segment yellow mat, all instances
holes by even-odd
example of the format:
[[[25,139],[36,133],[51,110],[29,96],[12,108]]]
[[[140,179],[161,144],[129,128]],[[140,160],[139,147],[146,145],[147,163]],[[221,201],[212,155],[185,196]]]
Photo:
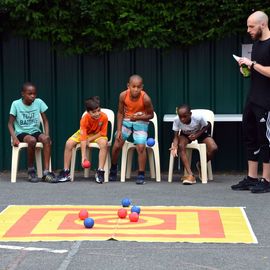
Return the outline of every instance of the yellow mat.
[[[79,206],[47,205],[37,206],[11,205],[0,213],[0,241],[6,242],[13,241],[20,242],[43,241],[68,241],[91,240],[108,240],[112,239],[122,241],[159,242],[182,242],[205,243],[257,243],[257,239],[253,232],[243,207],[222,207],[172,206],[168,207],[164,206],[141,206],[141,210],[140,217],[138,222],[130,222],[129,218],[122,219],[118,218],[117,211],[120,207],[118,206],[111,206],[83,205]],[[95,223],[93,228],[87,229],[83,226],[83,221],[79,219],[78,214],[81,209],[87,209],[90,217],[94,219]]]

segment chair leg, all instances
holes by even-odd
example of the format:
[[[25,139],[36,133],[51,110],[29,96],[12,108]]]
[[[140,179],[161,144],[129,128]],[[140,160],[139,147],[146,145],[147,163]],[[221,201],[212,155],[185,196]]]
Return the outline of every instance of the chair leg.
[[[132,163],[134,152],[135,149],[133,148],[129,148],[127,151],[127,158],[126,173],[126,179],[130,179],[131,178],[132,164]]]
[[[207,183],[207,166],[206,149],[206,145],[204,144],[200,144],[200,151],[199,149],[200,157],[201,173],[202,183]]]
[[[36,164],[37,170],[37,174],[40,179],[42,176],[42,159],[41,155],[42,149],[38,147],[36,147],[35,152]]]
[[[155,167],[154,157],[154,153],[153,149],[149,148],[147,148],[148,159],[149,161],[150,172],[150,176],[152,179],[156,178]]]
[[[154,155],[155,165],[155,169],[156,181],[159,182],[161,181],[160,165],[160,163],[159,148],[160,147],[154,147],[153,149]]]
[[[16,182],[17,174],[18,165],[19,157],[20,148],[18,147],[14,147],[13,145],[12,150],[12,157],[11,174],[11,182],[14,183]]]
[[[207,166],[208,180],[213,180],[213,176],[212,169],[211,161],[208,161]]]
[[[105,172],[104,177],[104,182],[109,182],[109,171],[110,167],[109,169],[110,163],[110,154],[108,150],[107,155],[104,168]]]
[[[128,153],[127,154],[128,148],[128,144],[129,143],[125,142],[122,148],[122,152],[121,165],[121,171],[120,180],[121,182],[125,182],[126,172],[127,161],[127,157]]]
[[[172,180],[173,172],[174,162],[174,158],[172,154],[170,154],[169,166],[168,177],[168,182],[170,182],[171,184]]]
[[[88,147],[86,147],[86,155],[87,159],[91,162],[92,158],[92,149]],[[85,168],[84,171],[84,178],[88,178],[90,175],[90,168]]]
[[[75,146],[72,150],[71,164],[70,169],[70,173],[71,181],[74,181],[75,165],[76,161],[76,155],[77,149]]]

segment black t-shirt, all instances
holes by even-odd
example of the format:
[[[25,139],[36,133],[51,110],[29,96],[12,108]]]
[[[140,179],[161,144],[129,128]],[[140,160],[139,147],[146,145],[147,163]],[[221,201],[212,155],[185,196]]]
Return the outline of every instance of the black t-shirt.
[[[252,69],[251,74],[251,85],[248,100],[268,110],[270,110],[270,78],[267,77]],[[260,41],[256,41],[253,46],[252,50],[251,59],[264,66],[270,66],[270,39],[266,39],[268,40]]]

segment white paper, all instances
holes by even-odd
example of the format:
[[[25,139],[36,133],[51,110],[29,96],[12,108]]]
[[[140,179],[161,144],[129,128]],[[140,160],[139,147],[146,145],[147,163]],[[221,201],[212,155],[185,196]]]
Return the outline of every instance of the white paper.
[[[240,59],[240,57],[233,54],[234,55],[232,55],[234,59],[238,62]]]

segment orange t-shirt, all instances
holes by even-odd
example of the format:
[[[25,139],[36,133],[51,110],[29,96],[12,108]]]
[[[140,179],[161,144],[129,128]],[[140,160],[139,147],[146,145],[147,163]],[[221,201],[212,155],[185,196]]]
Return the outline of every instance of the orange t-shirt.
[[[100,135],[103,136],[107,136],[108,119],[107,115],[103,112],[100,112],[100,117],[97,119],[92,118],[89,113],[87,113],[81,118],[80,122],[80,126],[81,140],[85,140],[87,139],[87,135],[92,134],[96,134],[100,132]]]
[[[143,91],[141,91],[139,98],[136,100],[131,100],[130,95],[130,91],[128,88],[126,91],[126,95],[124,101],[124,118],[129,118],[134,114],[139,112],[146,113],[145,108],[144,102],[144,98],[145,92]]]

